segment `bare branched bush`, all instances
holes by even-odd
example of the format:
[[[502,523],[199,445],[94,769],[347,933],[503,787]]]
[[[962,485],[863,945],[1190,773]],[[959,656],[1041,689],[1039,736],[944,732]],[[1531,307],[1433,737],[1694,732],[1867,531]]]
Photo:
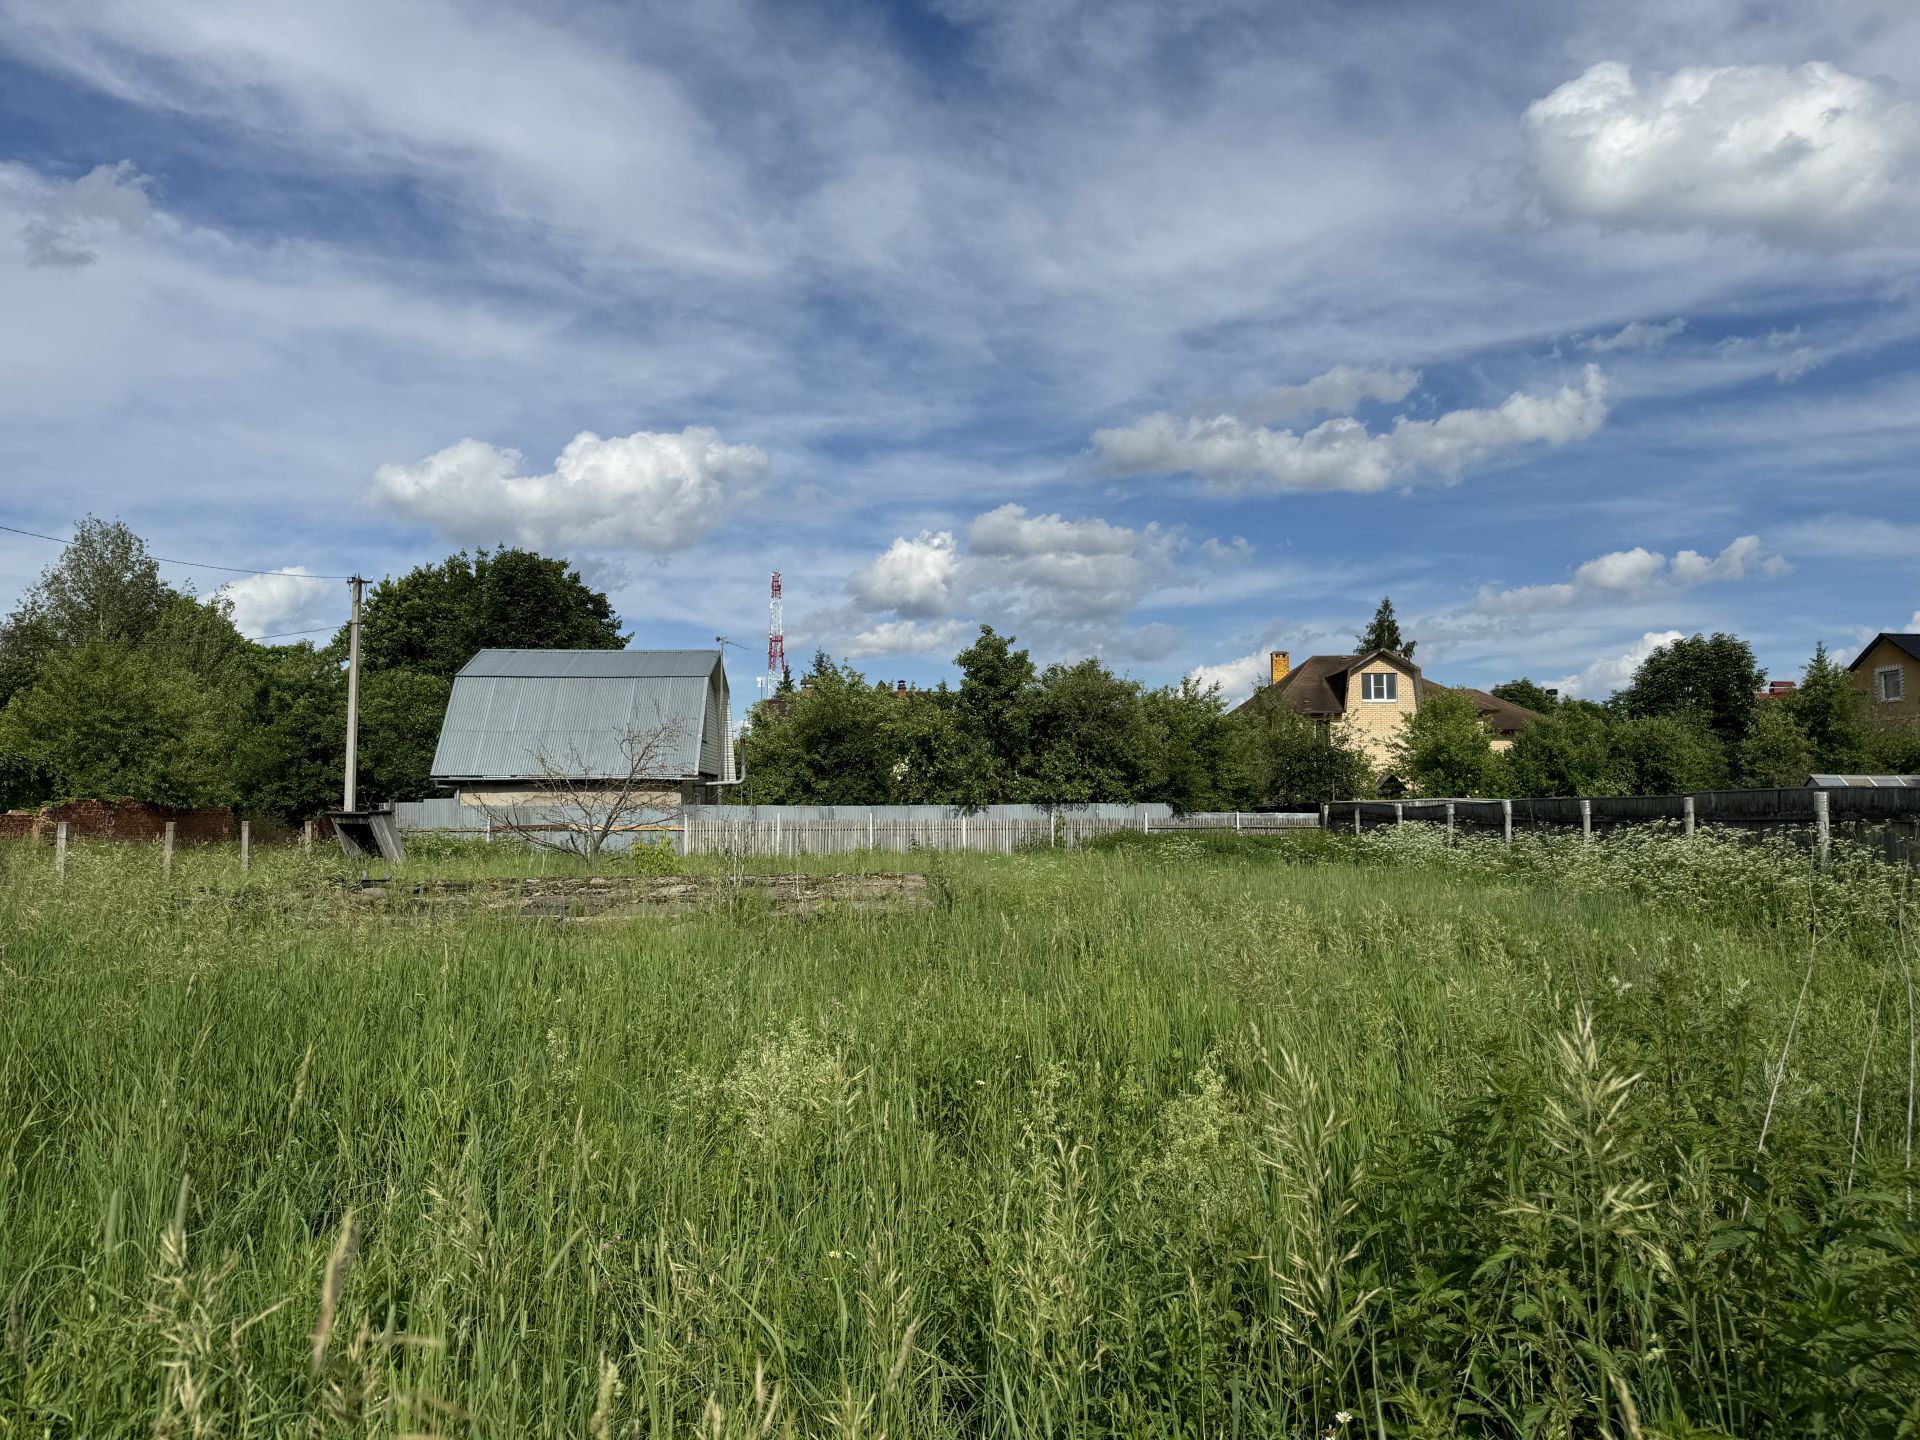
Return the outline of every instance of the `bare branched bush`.
[[[534,807],[510,807],[481,802],[491,829],[515,836],[537,849],[578,856],[592,863],[616,836],[658,835],[677,807],[679,788],[684,779],[680,757],[687,732],[683,721],[669,716],[655,724],[628,728],[617,737],[618,762],[611,766],[589,760],[575,743],[557,754],[544,749],[534,752],[535,786],[544,796]],[[526,809],[537,811],[539,819],[525,815]]]

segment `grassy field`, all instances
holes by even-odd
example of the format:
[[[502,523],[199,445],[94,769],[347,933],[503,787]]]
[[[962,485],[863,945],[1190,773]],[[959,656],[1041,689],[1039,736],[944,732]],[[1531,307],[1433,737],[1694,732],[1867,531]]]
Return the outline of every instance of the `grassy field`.
[[[932,874],[937,902],[924,910],[780,920],[746,907],[623,924],[372,914],[339,898],[340,862],[264,852],[244,878],[227,855],[184,853],[169,884],[150,852],[81,847],[57,884],[47,849],[0,852],[0,1436],[1613,1436],[1890,1436],[1920,1434],[1920,1244],[1910,1187],[1914,1025],[1904,875],[1846,858],[1816,884],[1790,851],[1661,836],[1448,849],[1415,828],[1365,839],[1176,837],[1017,857],[882,857]],[[424,859],[442,873],[509,869],[499,857]]]

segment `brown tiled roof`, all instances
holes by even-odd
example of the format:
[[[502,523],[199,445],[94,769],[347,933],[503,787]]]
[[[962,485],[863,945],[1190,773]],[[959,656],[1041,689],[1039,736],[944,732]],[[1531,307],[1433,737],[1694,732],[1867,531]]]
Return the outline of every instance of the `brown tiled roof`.
[[[1293,669],[1280,683],[1259,691],[1231,713],[1253,712],[1254,708],[1278,703],[1306,715],[1331,717],[1346,714],[1347,673],[1366,656],[1312,656]],[[1512,735],[1538,719],[1538,714],[1481,690],[1447,686],[1418,675],[1418,692],[1421,696],[1454,688],[1470,698],[1495,734]]]
[[[1310,715],[1339,715],[1345,712],[1345,674],[1359,657],[1349,656],[1313,656],[1292,669],[1280,682],[1257,692],[1235,709],[1236,713],[1275,703],[1283,703],[1289,708]]]
[[[1467,687],[1450,687],[1422,679],[1420,693],[1424,695],[1437,691],[1454,689],[1472,699],[1484,720],[1495,733],[1505,735],[1516,733],[1540,718],[1538,713],[1507,701],[1484,691]]]

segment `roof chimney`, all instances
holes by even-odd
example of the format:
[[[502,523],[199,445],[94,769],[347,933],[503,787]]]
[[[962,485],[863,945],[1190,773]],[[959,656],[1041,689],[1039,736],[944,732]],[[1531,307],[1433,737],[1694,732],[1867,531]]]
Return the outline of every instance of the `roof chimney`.
[[[896,695],[903,696],[907,693],[907,682],[903,679],[896,681]]]
[[[1277,650],[1270,652],[1270,683],[1277,684],[1286,678],[1290,671],[1290,652]]]

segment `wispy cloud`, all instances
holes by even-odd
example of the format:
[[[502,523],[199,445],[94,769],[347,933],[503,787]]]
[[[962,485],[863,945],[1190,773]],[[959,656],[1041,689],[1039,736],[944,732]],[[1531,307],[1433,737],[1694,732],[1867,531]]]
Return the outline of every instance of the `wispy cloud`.
[[[1568,385],[1545,395],[1517,392],[1496,408],[1454,410],[1429,421],[1399,417],[1390,429],[1375,433],[1351,417],[1328,420],[1302,434],[1263,427],[1227,415],[1204,420],[1155,413],[1131,425],[1095,430],[1092,444],[1108,474],[1195,474],[1224,487],[1369,492],[1425,478],[1452,479],[1511,450],[1533,444],[1560,446],[1592,436],[1607,416],[1606,381],[1598,367],[1588,366],[1578,387]]]

